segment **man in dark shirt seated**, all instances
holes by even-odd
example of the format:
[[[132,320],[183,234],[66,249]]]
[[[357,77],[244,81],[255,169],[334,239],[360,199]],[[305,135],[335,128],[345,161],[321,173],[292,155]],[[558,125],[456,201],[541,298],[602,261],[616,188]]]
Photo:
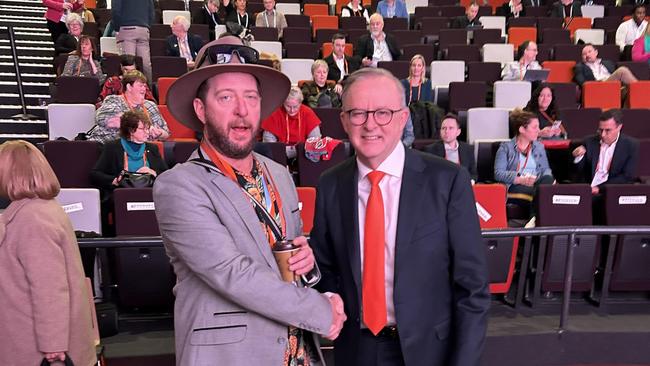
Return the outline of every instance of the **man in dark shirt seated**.
[[[552,6],[550,14],[551,17],[569,18],[578,17],[582,17],[581,9],[582,3],[577,0],[561,0],[555,2]]]
[[[473,146],[464,142],[458,141],[458,137],[461,132],[460,124],[456,115],[452,114],[447,114],[443,119],[440,128],[440,136],[441,140],[425,147],[423,151],[428,152],[460,165],[467,169],[472,179],[473,184],[477,178],[477,170],[475,162]]]
[[[452,20],[451,24],[451,28],[456,28],[463,29],[472,26],[478,26],[482,25],[477,15],[479,10],[479,5],[473,2],[467,6],[466,11],[466,15],[456,17]]]
[[[574,164],[581,182],[590,183],[594,195],[599,194],[603,184],[622,184],[635,182],[639,155],[639,142],[635,139],[622,133],[622,118],[619,110],[609,110],[602,113],[599,119],[597,134],[586,138],[582,145],[573,150]]]
[[[333,80],[338,83],[350,74],[357,70],[360,66],[358,60],[345,54],[345,49],[346,45],[345,34],[337,33],[332,36],[333,53],[323,59],[327,62],[329,68],[328,73],[327,80]]]

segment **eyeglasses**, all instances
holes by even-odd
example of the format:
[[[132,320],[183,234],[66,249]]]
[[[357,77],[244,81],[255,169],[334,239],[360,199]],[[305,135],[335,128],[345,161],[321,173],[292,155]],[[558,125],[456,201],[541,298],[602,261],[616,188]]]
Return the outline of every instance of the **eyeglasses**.
[[[384,108],[383,109],[373,110],[352,109],[343,112],[348,114],[348,118],[351,123],[356,126],[360,126],[366,123],[369,115],[372,114],[374,119],[375,123],[380,126],[384,126],[390,123],[392,120],[394,113],[401,111],[403,108],[395,110]]]
[[[208,48],[199,62],[197,62],[197,67],[202,65],[206,58],[210,59],[211,64],[224,64],[229,63],[234,55],[236,55],[241,63],[250,64],[257,64],[259,60],[259,52],[253,48],[243,45],[223,44],[221,45],[215,45]]]

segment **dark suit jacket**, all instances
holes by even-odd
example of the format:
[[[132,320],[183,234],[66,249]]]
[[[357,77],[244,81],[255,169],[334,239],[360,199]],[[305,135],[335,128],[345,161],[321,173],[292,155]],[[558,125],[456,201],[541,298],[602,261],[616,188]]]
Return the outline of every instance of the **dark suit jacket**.
[[[594,75],[591,69],[585,64],[581,62],[582,63],[577,63],[574,67],[574,79],[578,85],[582,86],[583,83],[587,81],[595,81]],[[615,71],[616,67],[614,62],[607,60],[601,60],[602,63],[609,72],[612,73]]]
[[[523,0],[522,3],[524,7],[524,8],[529,7],[537,6],[542,7],[546,7],[547,5],[547,1],[545,0],[534,0],[534,3],[533,0]]]
[[[245,15],[247,15],[242,22],[241,26],[245,28],[249,29],[254,26],[255,22],[255,20],[250,13],[251,12],[246,11]],[[238,21],[238,13],[235,9],[233,11],[229,13],[226,19],[226,22],[231,22],[239,24]]]
[[[506,17],[506,19],[513,17],[515,17],[514,16],[513,12],[512,14],[508,1],[501,6],[497,8],[496,7],[495,15],[498,16],[502,16]],[[519,17],[525,17],[526,15],[526,8],[522,1],[522,9],[519,14]]]
[[[200,8],[196,9],[192,16],[192,23],[197,24],[207,24],[209,27],[209,33],[210,41],[215,39],[215,26],[218,25],[220,20],[217,12],[214,13],[214,20],[213,18],[205,7],[204,5]]]
[[[165,51],[166,56],[173,56],[180,57],[180,50],[178,42],[178,38],[173,34],[169,36],[168,35],[167,39]],[[200,50],[204,43],[200,36],[189,33],[187,35],[190,51],[193,59],[195,59],[198,52]]]
[[[459,151],[460,165],[467,169],[470,174],[472,179],[477,180],[477,170],[475,162],[474,154],[474,150],[473,146],[464,142],[458,141],[459,145]],[[445,154],[444,142],[440,140],[435,142],[432,144],[425,147],[424,151],[435,155],[440,157],[445,158]]]
[[[556,17],[565,18],[563,10],[564,5],[559,1],[556,1],[552,6],[549,16]],[[572,4],[572,17],[582,17],[581,8],[582,4],[579,0],[574,0]],[[566,14],[566,18],[570,16],[570,14]]]
[[[635,139],[621,133],[615,148],[610,167],[608,179],[604,184],[616,184],[633,183],[636,181],[637,167],[639,156],[639,142]],[[598,163],[600,151],[600,137],[595,134],[584,141],[586,152],[582,160],[576,165],[580,180],[585,183],[591,183]]]
[[[374,43],[370,35],[371,34],[365,34],[358,39],[356,46],[354,49],[354,55],[360,63],[363,58],[372,59],[374,51]],[[393,60],[398,60],[401,55],[401,51],[396,39],[390,34],[386,33],[385,39],[390,53],[391,53]]]
[[[482,24],[479,20],[478,16],[474,18],[475,19],[471,22],[470,22],[467,16],[463,15],[464,16],[459,16],[454,18],[451,23],[450,28],[455,28],[462,29],[466,28],[471,25],[482,25]]]
[[[327,80],[333,80],[338,82],[341,75],[340,69],[339,69],[334,60],[333,54],[331,54],[323,60],[327,63],[329,68]],[[355,71],[359,69],[360,65],[359,62],[356,58],[345,55],[344,56],[348,66],[347,75],[348,75]]]
[[[640,2],[637,0],[623,0],[623,5],[629,5],[633,6],[638,4]],[[646,6],[650,5],[650,0],[644,0],[642,3]]]
[[[124,165],[124,150],[119,139],[105,143],[102,152],[90,174],[91,181],[94,186],[102,190],[104,194],[110,192],[115,188],[112,184],[113,179],[118,176],[123,169]],[[168,169],[167,165],[160,155],[158,148],[155,144],[146,143],[145,151],[147,155],[147,160],[151,168],[159,174]]]
[[[77,39],[73,36],[67,33],[63,33],[57,38],[55,45],[55,55],[64,54],[69,53],[76,50],[78,43]]]
[[[486,259],[468,173],[456,165],[433,155],[406,149],[395,244],[394,304],[400,341],[406,366],[419,365],[478,366],[485,337],[489,302]],[[359,346],[362,296],[357,191],[357,163],[354,157],[323,173],[318,184],[315,222],[310,242],[322,274],[319,290],[337,292],[343,298],[347,319],[334,347],[336,366],[359,365]]]

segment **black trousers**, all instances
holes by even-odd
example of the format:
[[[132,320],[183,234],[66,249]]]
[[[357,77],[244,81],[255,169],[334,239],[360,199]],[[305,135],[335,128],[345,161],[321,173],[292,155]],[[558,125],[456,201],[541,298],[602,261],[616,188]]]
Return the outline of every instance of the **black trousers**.
[[[405,365],[399,339],[399,336],[380,335],[376,336],[372,334],[368,329],[362,329],[360,339],[358,353],[358,361],[357,365],[362,366],[403,366]]]
[[[67,27],[64,22],[54,22],[48,19],[47,20],[47,27],[50,32],[52,37],[52,41],[55,42],[61,34],[65,33],[69,33]]]

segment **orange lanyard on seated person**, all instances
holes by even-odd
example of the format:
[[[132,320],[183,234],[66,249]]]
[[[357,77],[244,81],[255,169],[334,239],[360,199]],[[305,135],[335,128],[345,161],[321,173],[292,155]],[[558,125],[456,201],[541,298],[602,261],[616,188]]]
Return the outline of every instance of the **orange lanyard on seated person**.
[[[287,135],[285,143],[289,143],[290,141],[290,131],[289,116],[287,112],[286,117],[286,129]],[[297,114],[298,122],[298,141],[295,142],[299,142],[302,138],[301,131],[301,122],[300,109]]]
[[[526,158],[523,165],[521,168],[522,171],[526,168],[528,160],[532,146],[532,143],[530,143],[523,153],[525,153]],[[519,175],[520,167],[520,162],[519,155],[517,161],[517,166],[516,171],[517,175]],[[520,152],[517,146],[517,151]]]
[[[134,111],[134,109],[131,105],[126,95],[126,93],[122,93],[122,96],[128,108],[132,111]],[[142,108],[142,112],[146,115],[150,122],[153,122],[145,105],[145,103],[143,100]]]
[[[421,95],[421,91],[422,83],[421,81],[418,86],[418,92],[416,101],[419,101]],[[412,87],[409,82],[409,94],[408,103],[411,103],[412,93]]]
[[[213,147],[204,140],[200,143],[200,148],[206,152],[211,161],[224,175],[230,179],[251,199],[255,200],[240,184],[237,178],[233,167],[223,159],[222,155]],[[259,173],[262,174],[262,178],[264,182],[265,187],[267,187],[269,196],[272,202],[276,202],[281,223],[280,227],[282,238],[286,237],[286,222],[282,208],[282,201],[277,189],[273,178],[265,165],[260,164],[264,167]],[[274,237],[273,231],[267,224],[267,237],[270,238]],[[269,216],[271,214],[267,208],[266,212]],[[270,245],[275,243],[269,240]]]
[[[123,168],[125,171],[129,171],[128,168],[128,157],[126,152],[124,152],[124,159]],[[143,154],[143,166],[147,166],[147,158],[146,149],[145,147],[145,151]]]

